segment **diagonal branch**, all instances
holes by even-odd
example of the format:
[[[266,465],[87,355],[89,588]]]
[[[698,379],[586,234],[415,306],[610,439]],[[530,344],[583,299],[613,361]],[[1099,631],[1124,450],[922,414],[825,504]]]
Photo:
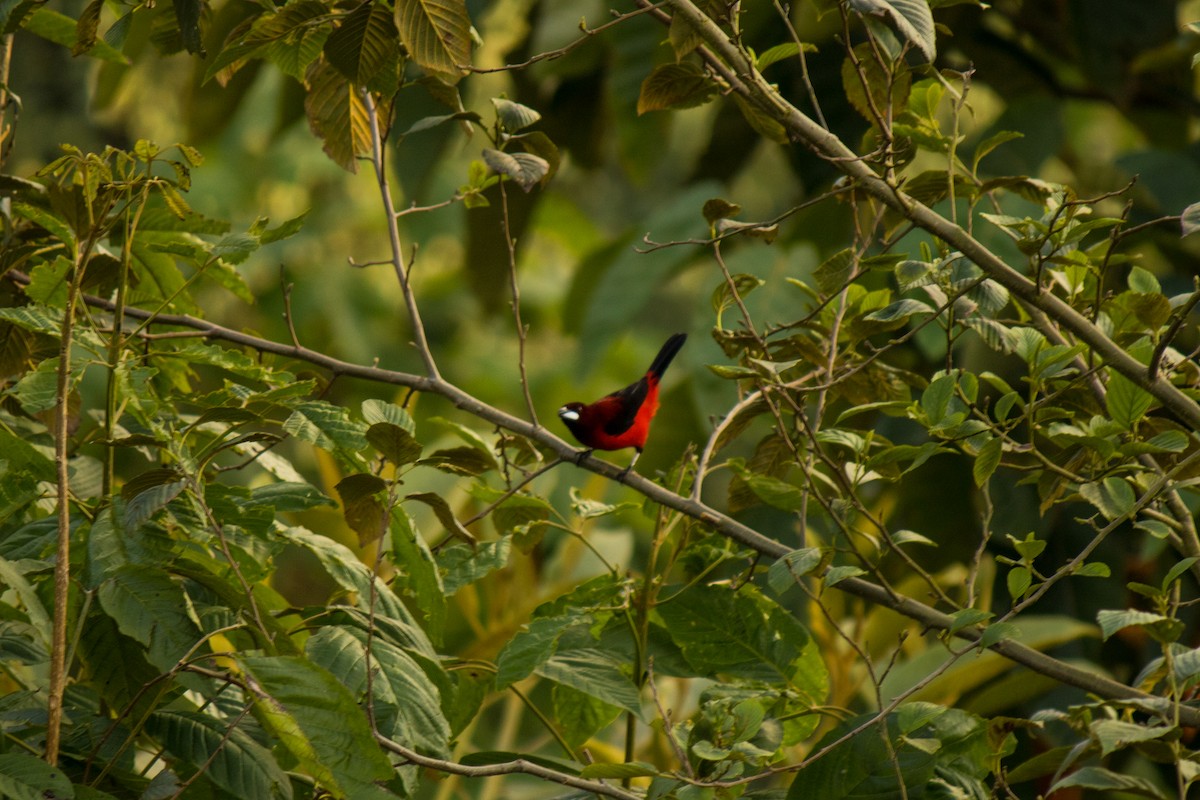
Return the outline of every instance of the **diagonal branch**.
[[[427,338],[414,291],[411,285],[411,266],[415,257],[415,251],[406,266],[403,254],[396,212],[387,175],[385,155],[377,105],[373,96],[369,91],[363,91],[363,97],[368,113],[372,145],[371,160],[384,207],[391,253],[391,262],[399,282],[412,325],[414,343],[424,364],[427,374],[434,379],[441,378]]]
[[[843,142],[787,101],[756,69],[745,51],[691,0],[667,0],[674,13],[694,28],[707,47],[701,55],[715,60],[723,73],[732,73],[737,79],[730,82],[730,90],[783,125],[790,138],[840,169],[866,193],[961,252],[1026,306],[1042,311],[1093,349],[1107,364],[1146,391],[1194,429],[1200,429],[1200,406],[1161,375],[1148,376],[1146,366],[1120,347],[1097,326],[1057,296],[1036,286],[1034,282],[1013,268],[964,229],[905,194],[871,170]]]
[[[194,330],[207,339],[228,342],[260,352],[300,360],[340,375],[441,395],[466,413],[522,436],[557,454],[563,460],[576,461],[578,449],[549,431],[484,402],[439,376],[428,377],[347,362],[304,347],[267,340],[187,315],[155,315],[145,310],[125,307],[125,316]],[[621,482],[657,503],[702,522],[716,532],[773,559],[789,554],[791,548],[693,498],[685,497],[635,473],[626,474],[619,466],[587,455],[578,466],[615,481]],[[1153,708],[1161,699],[1106,677],[1075,667],[1011,639],[988,644],[990,649],[1042,675],[1108,699],[1140,700]],[[955,623],[949,615],[895,591],[859,578],[848,578],[838,582],[834,588],[892,610],[930,629],[949,631]],[[1180,719],[1186,725],[1200,727],[1200,709],[1180,707]],[[81,299],[91,307],[112,311],[115,304],[103,298],[82,294]],[[953,635],[976,644],[983,634],[976,628],[961,628]],[[7,275],[22,284],[29,281],[25,275],[11,271]]]

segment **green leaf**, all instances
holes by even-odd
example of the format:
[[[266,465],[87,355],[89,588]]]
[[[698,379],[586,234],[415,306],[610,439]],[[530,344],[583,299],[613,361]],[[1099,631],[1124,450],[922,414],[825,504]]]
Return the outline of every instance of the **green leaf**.
[[[54,461],[47,454],[31,445],[23,438],[5,427],[0,426],[0,474],[10,480],[14,475],[25,474],[38,481],[54,482],[58,479]]]
[[[334,506],[333,501],[310,484],[302,482],[280,481],[256,487],[251,491],[253,499],[256,503],[271,505],[277,512],[298,512],[321,506]]]
[[[370,571],[348,547],[300,527],[289,527],[279,533],[284,540],[306,550],[314,555],[336,583],[346,591],[352,593],[355,604],[365,612],[370,611],[371,583],[374,582],[375,614],[392,620],[390,628],[405,637],[405,646],[429,658],[436,658],[436,654],[426,634],[418,625],[405,605],[384,581],[372,575]]]
[[[1134,510],[1136,499],[1133,489],[1125,479],[1117,477],[1109,477],[1102,481],[1083,484],[1079,487],[1080,495],[1098,509],[1105,518],[1111,521],[1127,515]]]
[[[1102,562],[1092,562],[1083,564],[1073,572],[1073,575],[1080,577],[1094,577],[1107,578],[1111,576],[1111,568],[1106,564]]]
[[[611,504],[583,497],[580,493],[578,487],[572,486],[569,491],[572,512],[582,519],[592,519],[615,514],[631,509],[640,507],[639,503],[626,502]]]
[[[395,23],[401,40],[412,59],[424,70],[454,81],[464,73],[463,68],[470,64],[471,54],[470,20],[467,12],[465,0],[397,0],[395,11]]]
[[[756,68],[761,72],[773,64],[799,55],[802,47],[793,42],[786,42],[772,47],[759,54],[756,60]],[[804,52],[817,52],[818,48],[812,43],[802,43]]]
[[[1109,417],[1119,424],[1128,431],[1143,418],[1154,402],[1154,398],[1128,378],[1114,370],[1110,370],[1105,402]]]
[[[720,198],[712,198],[704,202],[702,209],[702,214],[706,221],[711,225],[721,219],[727,219],[735,217],[741,213],[742,209],[740,205]]]
[[[47,358],[37,364],[35,369],[26,373],[13,388],[12,393],[20,404],[23,411],[32,415],[52,409],[57,405],[57,375],[59,358]],[[77,384],[82,372],[73,363],[71,379],[72,389]]]
[[[899,797],[901,780],[909,797],[929,797],[929,788],[938,787],[937,796],[972,798],[985,798],[991,794],[987,778],[994,755],[989,740],[988,725],[982,720],[960,709],[949,709],[923,702],[908,702],[889,715],[884,723],[869,728],[837,745],[819,760],[799,772],[788,791],[786,800],[840,800]],[[819,749],[835,742],[871,720],[871,715],[864,715],[841,722],[815,746]]]
[[[385,534],[387,523],[387,512],[378,495],[387,489],[387,484],[376,475],[367,473],[358,473],[346,476],[334,487],[342,501],[344,518],[348,526],[358,534],[359,546],[365,546],[380,539]]]
[[[49,650],[52,640],[52,625],[49,613],[39,597],[32,583],[21,568],[21,564],[0,557],[0,582],[15,593],[24,609],[26,617],[34,630],[38,632],[43,646]]]
[[[403,588],[424,614],[427,628],[436,639],[440,640],[445,617],[445,591],[438,568],[432,553],[407,512],[401,505],[392,509],[391,530],[392,556],[394,565],[401,573],[395,580],[396,585]],[[476,545],[472,539],[469,543],[473,552]]]
[[[332,31],[325,42],[323,50],[326,60],[358,87],[367,86],[371,81],[397,54],[397,33],[392,13],[385,3],[364,3],[343,18],[341,25]]]
[[[410,434],[415,434],[415,424],[412,418],[405,409],[393,403],[377,399],[369,399],[362,402],[361,409],[364,420],[369,426],[379,423],[389,423],[402,428]]]
[[[146,719],[146,731],[163,745],[168,753],[197,769],[203,768],[208,779],[235,797],[291,800],[293,794],[290,780],[268,749],[256,742],[244,731],[231,725],[231,721],[188,710],[157,709]]]
[[[1016,638],[1019,632],[1018,627],[1011,623],[996,623],[986,626],[979,639],[979,644],[981,648],[988,648],[1002,641]]]
[[[455,475],[477,476],[497,468],[497,462],[492,454],[472,446],[462,446],[438,450],[415,462],[420,466],[426,466]]]
[[[622,709],[562,683],[554,683],[551,692],[554,709],[553,719],[559,725],[565,740],[573,747],[581,746],[614,721],[622,713]]]
[[[258,657],[240,656],[238,661],[252,679],[249,683],[259,720],[294,756],[305,771],[334,794],[366,800],[382,800],[393,796],[375,783],[390,779],[395,771],[375,741],[366,717],[349,690],[340,679],[308,660],[296,657]]]
[[[490,148],[483,148],[482,155],[484,162],[497,174],[507,176],[512,179],[526,192],[530,191],[549,174],[549,163],[539,156],[528,153],[509,153]]]
[[[1118,720],[1102,719],[1094,722],[1089,726],[1089,732],[1101,746],[1101,755],[1106,757],[1117,750],[1135,743],[1154,740],[1177,732],[1175,727],[1163,725],[1154,726],[1137,724]]]
[[[1160,283],[1154,275],[1147,270],[1138,266],[1131,267],[1131,269],[1127,278],[1129,288],[1133,291],[1141,293],[1148,293],[1158,294],[1162,291]]]
[[[72,262],[63,256],[59,256],[52,261],[40,263],[31,270],[29,276],[30,280],[25,289],[25,293],[32,299],[41,304],[58,308],[65,308],[68,294],[70,275],[72,271]]]
[[[1091,789],[1103,792],[1122,792],[1166,800],[1167,796],[1151,781],[1132,775],[1118,773],[1102,767],[1086,766],[1078,769],[1056,782],[1049,789],[1046,795],[1051,795],[1059,790],[1072,788]]]
[[[13,752],[0,754],[0,795],[13,800],[56,800],[60,798],[72,798],[76,795],[71,781],[63,771],[28,753]]]
[[[438,567],[442,575],[443,592],[447,596],[453,595],[461,588],[479,580],[488,574],[507,565],[511,554],[512,537],[506,536],[497,540],[482,542],[474,549],[461,544],[440,549],[437,558]]]
[[[351,419],[346,409],[323,401],[308,401],[299,404],[283,425],[284,431],[306,442],[347,457],[355,455],[366,447],[366,426]]]
[[[403,466],[415,462],[420,458],[423,447],[407,429],[389,422],[377,422],[369,427],[366,432],[366,441],[395,466]]]
[[[1015,566],[1007,572],[1006,581],[1006,585],[1011,598],[1015,601],[1022,599],[1029,590],[1032,580],[1032,574],[1029,568],[1022,566]]]
[[[535,670],[538,675],[554,682],[565,685],[643,718],[638,688],[622,670],[623,663],[617,656],[597,648],[580,648],[557,652],[539,664]]]
[[[503,98],[492,98],[491,102],[495,109],[497,117],[504,131],[511,133],[516,133],[538,122],[541,118],[541,114],[534,109],[522,104]]]
[[[707,103],[717,94],[719,87],[699,66],[691,62],[658,65],[642,83],[637,103],[637,115],[658,110],[692,108]]]
[[[1198,561],[1200,561],[1200,557],[1193,556],[1185,558],[1174,564],[1164,577],[1161,584],[1164,591],[1168,590],[1171,584],[1175,581],[1188,570]]]
[[[966,608],[951,614],[951,618],[952,622],[947,630],[949,634],[954,634],[966,627],[974,626],[991,619],[996,615],[974,608]]]
[[[261,244],[266,245],[292,237],[301,231],[304,221],[310,211],[306,210],[298,215],[283,222],[273,228],[264,227],[269,221],[266,217],[262,218],[263,228],[257,235]]]
[[[786,686],[797,692],[810,703],[821,703],[828,689],[828,675],[819,653],[804,627],[790,614],[773,602],[746,587],[737,593],[721,587],[695,585],[674,595],[664,592],[671,600],[656,607],[656,612],[663,620],[672,639],[681,649],[689,664],[702,676],[722,675]]]
[[[823,577],[826,586],[834,586],[838,583],[849,578],[856,577],[867,574],[865,570],[859,567],[850,565],[843,565],[829,568]]]
[[[972,172],[977,172],[980,161],[987,155],[993,151],[998,147],[1010,141],[1024,137],[1023,133],[1015,131],[1010,131],[1002,130],[990,136],[979,143],[976,147],[973,158],[972,168]]]
[[[907,104],[912,87],[911,71],[902,64],[893,77],[878,62],[870,42],[863,42],[853,49],[863,76],[849,57],[843,60],[841,71],[842,86],[848,101],[859,114],[872,125],[876,124],[877,115],[901,114]],[[893,124],[898,133],[911,140],[923,138],[919,143],[927,150],[940,153],[948,151],[949,143],[934,127],[903,126],[898,122]],[[930,199],[934,199],[944,191],[945,171],[933,176],[937,190]]]
[[[371,137],[369,116],[360,90],[337,69],[324,60],[313,63],[307,74],[309,90],[305,96],[305,111],[311,129],[322,140],[324,152],[337,164],[349,172],[357,173],[357,158],[371,151]]]
[[[431,508],[449,535],[460,539],[473,547],[477,542],[476,538],[462,526],[444,498],[432,492],[422,492],[405,495],[405,500],[413,500],[423,503]]]
[[[1167,524],[1159,520],[1143,519],[1134,523],[1134,527],[1158,539],[1167,539],[1172,533],[1172,528]]]
[[[423,666],[402,649],[375,636],[371,642],[371,665],[374,673],[368,682],[367,667],[367,632],[356,628],[326,625],[312,635],[305,644],[305,653],[314,663],[330,672],[356,697],[364,696],[370,683],[377,723],[384,734],[426,754],[447,757],[450,728],[442,712],[442,697],[427,672],[428,666]],[[443,675],[440,682],[448,686],[448,679]]]
[[[98,598],[103,609],[116,622],[122,633],[136,640],[146,647],[146,658],[163,672],[173,669],[201,638],[199,628],[188,612],[189,606],[181,586],[161,569],[129,563],[121,567],[99,586]]]
[[[823,558],[823,552],[818,548],[803,548],[791,552],[774,562],[768,570],[768,583],[772,590],[778,594],[782,594],[797,583],[801,577],[809,574],[819,566]]]
[[[1097,621],[1101,628],[1105,641],[1118,631],[1128,627],[1140,627],[1160,642],[1173,642],[1183,633],[1184,625],[1182,621],[1159,614],[1130,609],[1102,610],[1097,613]]]
[[[739,93],[732,93],[732,97],[750,127],[766,139],[781,144],[789,144],[790,140],[789,134],[782,124],[770,113],[765,110],[759,105],[746,100]]]
[[[845,248],[827,259],[816,269],[814,277],[818,287],[824,294],[829,295],[841,290],[854,272],[855,260],[855,250],[851,248]]]
[[[126,530],[134,530],[181,494],[186,484],[177,470],[166,468],[156,468],[144,472],[127,482],[121,489],[121,495],[126,501],[123,523]]]
[[[24,19],[21,27],[29,32],[69,49],[73,48],[77,40],[77,22],[70,17],[43,7],[38,7]],[[116,64],[129,65],[130,61],[125,55],[102,40],[98,40],[85,53],[93,58]]]
[[[590,617],[584,614],[572,614],[534,618],[508,642],[497,657],[496,689],[501,690],[515,682],[526,678],[553,655],[560,639],[569,628],[590,623]]]
[[[885,18],[894,26],[899,34],[921,52],[927,62],[932,62],[936,56],[936,31],[928,0],[849,0],[852,9],[865,15],[877,15]]]
[[[904,298],[894,302],[882,309],[873,312],[865,316],[864,320],[889,323],[900,323],[905,322],[915,314],[926,313],[933,313],[933,309],[926,304],[917,300]]]
[[[997,436],[989,439],[978,451],[973,466],[973,476],[977,487],[981,487],[986,484],[999,465],[1003,450],[1003,439]]]

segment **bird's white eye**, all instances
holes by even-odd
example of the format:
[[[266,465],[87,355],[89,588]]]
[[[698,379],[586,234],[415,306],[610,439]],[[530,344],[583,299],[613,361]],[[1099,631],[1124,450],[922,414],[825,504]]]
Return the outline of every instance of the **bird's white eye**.
[[[565,421],[579,421],[579,415],[578,411],[565,407],[561,407],[558,412],[558,416]]]

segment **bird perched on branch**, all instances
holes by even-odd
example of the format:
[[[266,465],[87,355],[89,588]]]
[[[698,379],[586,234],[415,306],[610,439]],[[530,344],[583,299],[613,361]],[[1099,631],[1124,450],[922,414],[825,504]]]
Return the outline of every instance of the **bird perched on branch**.
[[[663,374],[686,340],[686,333],[677,333],[668,338],[644,375],[637,381],[590,404],[571,402],[558,409],[558,415],[577,440],[587,448],[578,455],[580,461],[595,449],[610,451],[633,447],[636,451],[629,465],[622,473],[622,478],[631,471],[641,454],[647,438],[651,421],[657,411],[659,387]]]

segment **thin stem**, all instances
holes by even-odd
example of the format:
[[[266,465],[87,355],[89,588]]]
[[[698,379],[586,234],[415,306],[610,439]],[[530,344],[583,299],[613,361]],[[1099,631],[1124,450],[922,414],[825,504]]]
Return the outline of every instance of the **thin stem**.
[[[201,331],[207,339],[232,342],[258,351],[300,360],[327,370],[336,376],[355,377],[387,385],[395,385],[440,395],[459,408],[487,422],[527,438],[555,453],[563,460],[574,460],[578,454],[577,448],[550,432],[483,402],[445,380],[350,363],[303,347],[271,341],[186,315],[159,315],[154,322]],[[629,474],[623,482],[653,502],[667,506],[702,523],[730,539],[770,558],[779,559],[792,550],[788,545],[762,533],[690,497],[682,496],[638,474]],[[1013,640],[1002,640],[989,646],[995,652],[1051,679],[1110,699],[1151,698],[1148,694],[1111,679],[1070,665]],[[948,615],[891,589],[860,578],[847,578],[837,583],[836,589],[890,609],[933,629],[949,630],[955,621]],[[580,461],[579,467],[613,480],[622,479],[622,468],[591,456]],[[1200,728],[1200,710],[1184,707],[1180,709],[1182,723]],[[91,307],[112,310],[112,301],[84,294],[81,299]],[[981,634],[973,628],[961,628],[954,635],[976,643]],[[126,307],[126,317],[145,319],[151,312]],[[9,272],[8,277],[24,282],[29,278]],[[1138,364],[1143,378],[1145,366]]]
[[[512,311],[518,339],[518,365],[521,386],[530,420],[535,425],[539,424],[535,406],[531,395],[526,366],[526,351],[528,327],[522,321],[519,284],[517,270],[515,243],[511,231],[509,208],[505,182],[501,181],[499,185],[501,200],[501,213],[503,232],[507,250]]]
[[[410,284],[411,262],[406,265],[402,249],[396,212],[386,171],[385,154],[379,121],[378,109],[373,96],[369,91],[363,91],[363,97],[368,113],[372,147],[371,159],[385,212],[391,252],[391,261],[398,280],[411,321],[414,344],[424,364],[427,375],[434,379],[439,379],[440,375],[425,332],[415,294]]]
[[[95,242],[95,230],[80,250],[74,264],[60,332],[59,361],[56,378],[56,395],[54,440],[56,473],[57,531],[54,576],[54,599],[48,695],[48,712],[45,759],[51,766],[57,766],[61,737],[61,728],[66,676],[67,630],[70,582],[70,487],[69,440],[71,377],[71,351],[73,340],[75,310],[81,293],[80,288],[88,259]]]

